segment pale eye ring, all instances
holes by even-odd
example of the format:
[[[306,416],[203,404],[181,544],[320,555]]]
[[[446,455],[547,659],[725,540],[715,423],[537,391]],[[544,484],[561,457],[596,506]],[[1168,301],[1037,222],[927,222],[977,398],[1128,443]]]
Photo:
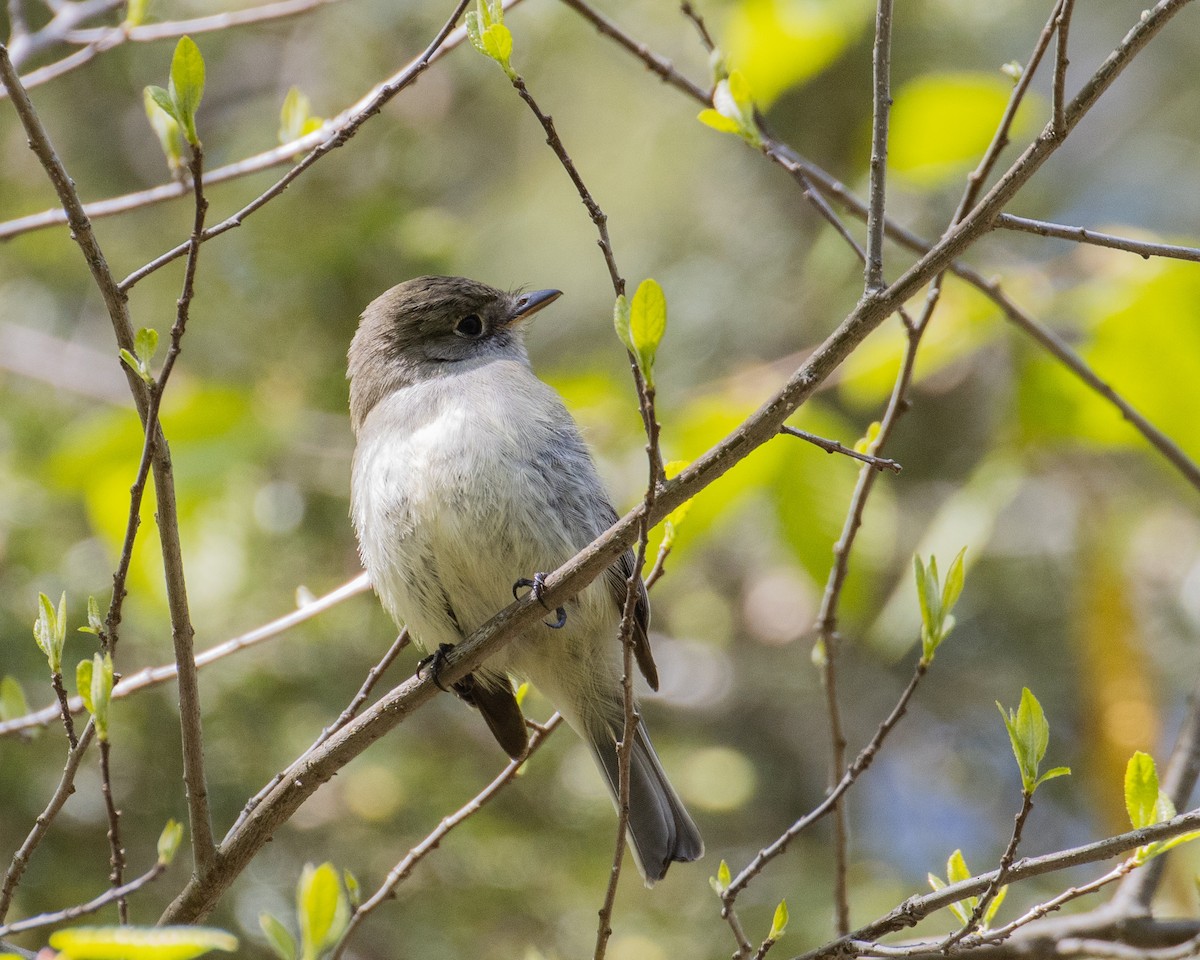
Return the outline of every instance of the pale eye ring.
[[[480,317],[476,314],[470,314],[459,319],[455,324],[454,331],[457,335],[469,339],[475,339],[481,336],[484,332],[484,326]]]

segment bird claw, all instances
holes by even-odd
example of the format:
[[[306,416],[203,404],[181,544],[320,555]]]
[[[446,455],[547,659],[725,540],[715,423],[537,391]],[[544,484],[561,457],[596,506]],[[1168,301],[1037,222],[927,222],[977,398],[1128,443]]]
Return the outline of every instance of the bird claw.
[[[453,692],[441,683],[439,674],[442,666],[445,662],[448,652],[453,649],[453,645],[448,643],[442,643],[435,651],[418,662],[415,675],[419,679],[423,679],[422,674],[427,668],[430,672],[434,683],[441,691],[448,692]]]
[[[521,599],[518,590],[523,587],[528,587],[534,597],[545,609],[550,610],[543,598],[546,574],[542,572],[536,572],[532,579],[526,578],[518,579],[513,586],[513,593],[514,599]],[[555,622],[543,621],[545,625],[553,629],[559,629],[565,625],[567,618],[565,607],[560,606],[554,610],[556,618]]]

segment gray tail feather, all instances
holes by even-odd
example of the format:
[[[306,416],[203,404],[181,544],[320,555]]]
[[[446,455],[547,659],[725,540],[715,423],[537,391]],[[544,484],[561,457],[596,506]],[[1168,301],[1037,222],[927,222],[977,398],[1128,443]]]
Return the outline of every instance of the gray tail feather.
[[[703,841],[695,824],[669,782],[647,734],[644,724],[639,722],[635,732],[630,762],[630,806],[628,837],[636,864],[648,887],[665,876],[670,863],[692,861],[700,858],[704,851]],[[597,763],[604,774],[615,804],[618,798],[618,763],[613,730],[606,724],[597,724],[600,728],[589,732],[588,741]]]

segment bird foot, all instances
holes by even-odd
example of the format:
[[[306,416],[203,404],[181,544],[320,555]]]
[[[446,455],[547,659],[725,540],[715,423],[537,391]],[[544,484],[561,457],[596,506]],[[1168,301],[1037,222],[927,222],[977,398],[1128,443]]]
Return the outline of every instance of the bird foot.
[[[451,692],[440,680],[440,670],[446,660],[448,652],[453,649],[453,645],[448,643],[442,643],[435,651],[418,662],[415,675],[419,679],[423,679],[422,675],[424,671],[428,669],[435,685],[444,692]]]
[[[546,574],[542,572],[536,572],[532,579],[524,578],[517,580],[513,586],[513,593],[514,599],[521,599],[518,590],[523,587],[529,587],[534,598],[548,610],[552,609],[544,602],[543,596],[545,585]],[[553,629],[559,629],[565,625],[567,618],[565,607],[560,606],[554,610],[556,617],[554,622],[544,621],[545,625]]]

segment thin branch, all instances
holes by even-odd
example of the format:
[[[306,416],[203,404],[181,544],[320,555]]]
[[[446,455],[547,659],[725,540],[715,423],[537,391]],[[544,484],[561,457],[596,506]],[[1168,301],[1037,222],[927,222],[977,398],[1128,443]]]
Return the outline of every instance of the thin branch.
[[[841,779],[815,808],[798,820],[770,845],[762,849],[732,881],[721,895],[725,907],[731,907],[739,894],[769,863],[784,852],[793,839],[814,823],[832,811],[840,798],[870,765],[886,737],[904,715],[911,699],[928,668],[927,662],[921,660],[889,716],[880,724],[872,738],[846,770]]]
[[[1200,690],[1194,690],[1189,698],[1188,710],[1164,772],[1161,787],[1177,809],[1186,809],[1200,775]],[[1133,916],[1148,914],[1151,901],[1162,879],[1167,861],[1167,855],[1159,855],[1141,869],[1132,873],[1122,881],[1111,901],[1114,909],[1123,914]]]
[[[125,864],[125,857],[121,842],[119,825],[120,813],[116,808],[112,790],[110,763],[110,752],[111,744],[107,738],[102,738],[99,743],[101,779],[101,789],[109,825],[107,833],[110,847],[110,881],[113,891],[120,890],[124,885],[123,876]],[[123,925],[128,923],[128,904],[125,895],[115,897],[118,908],[119,922]]]
[[[27,90],[66,74],[86,64],[99,55],[127,42],[149,42],[221,30],[296,16],[339,0],[281,0],[256,7],[186,20],[129,26],[125,24],[112,27],[56,30],[52,39],[56,43],[83,44],[82,48],[61,59],[23,75],[21,80]],[[5,96],[0,90],[0,100]]]
[[[1006,880],[1020,843],[1024,826],[1033,806],[1033,791],[1022,792],[1022,804],[1015,817],[1014,826],[1008,843],[999,863],[994,881],[990,883],[976,904],[969,918],[962,928],[948,936],[937,948],[942,952],[946,952],[975,932],[1002,888]]]
[[[521,758],[512,761],[479,793],[466,804],[444,819],[391,870],[377,891],[355,910],[340,939],[332,951],[330,960],[339,960],[355,930],[386,900],[394,897],[396,888],[408,877],[419,862],[442,842],[454,828],[481,810],[496,794],[513,781],[530,758],[561,723],[562,716],[555,712],[544,725],[535,725],[525,753]]]
[[[1136,240],[1091,230],[1083,227],[1064,225],[1002,213],[995,221],[996,227],[1048,237],[1058,238],[1130,252],[1147,259],[1154,256],[1178,259],[1193,262],[1200,262],[1200,248]]]
[[[366,573],[361,574],[327,594],[306,603],[298,609],[196,655],[195,660],[197,667],[201,668],[256,645],[279,636],[292,627],[313,618],[343,601],[371,589]],[[170,663],[123,676],[113,689],[113,699],[117,700],[175,679],[179,673],[176,664]],[[50,724],[58,715],[58,706],[50,706],[31,714],[0,723],[0,737],[26,732]],[[80,713],[84,708],[80,697],[71,697],[69,705],[72,714]]]
[[[707,53],[712,54],[716,48],[715,44],[702,16],[688,0],[681,0],[680,11],[695,27],[699,36],[701,44]]]
[[[51,685],[56,697],[58,713],[62,720],[70,747],[74,749],[78,743],[70,708],[70,700],[63,682],[62,673],[57,671],[51,674]]]
[[[366,679],[355,696],[334,722],[323,729],[312,745],[303,752],[288,769],[279,773],[247,801],[237,819],[230,829],[231,833],[239,827],[255,808],[287,774],[295,766],[302,763],[315,750],[355,717],[386,670],[398,655],[410,642],[407,628],[403,628],[379,662],[369,670]]]
[[[1167,839],[1200,828],[1200,808],[1152,826],[1109,837],[1102,840],[1037,857],[1023,858],[1014,863],[1009,873],[1009,884],[1084,864],[1109,859],[1153,842]],[[908,898],[883,916],[851,933],[798,956],[793,960],[816,960],[839,955],[857,943],[875,944],[884,935],[912,927],[932,913],[958,901],[980,894],[994,881],[999,871],[990,872],[945,887],[935,892]]]
[[[61,42],[67,33],[82,24],[96,17],[101,16],[123,5],[126,0],[77,0],[77,2],[66,3],[57,9],[51,21],[33,33],[14,31],[9,52],[14,69],[45,50]]]
[[[1069,28],[1075,0],[1061,0],[1059,11],[1055,21],[1057,40],[1052,99],[1053,129],[1055,136],[1062,136],[1065,132],[1065,86],[1067,70],[1069,64],[1068,51]]]
[[[63,773],[48,804],[37,818],[32,829],[12,859],[0,887],[0,923],[4,919],[11,905],[14,892],[33,854],[64,804],[75,789],[74,782],[78,768],[94,734],[94,724],[89,720],[82,733],[77,744],[69,751]]]
[[[872,467],[877,471],[889,470],[897,474],[902,472],[902,466],[895,460],[877,457],[845,446],[840,443],[800,429],[785,425],[780,429],[780,433],[802,439],[831,454],[837,453],[860,461]]]
[[[50,913],[44,913],[0,927],[0,938],[34,929],[66,922],[97,912],[115,901],[119,903],[159,878],[167,870],[167,864],[159,861],[147,872],[126,884],[114,889],[109,889],[92,900],[81,904]]]
[[[436,39],[424,53],[381,84],[376,85],[356,102],[306,136],[206,173],[205,180],[209,187],[291,162],[299,155],[308,153],[298,170],[290,171],[265,194],[225,220],[210,227],[204,234],[205,241],[236,227],[267,200],[278,194],[301,172],[327,152],[349,140],[365,120],[378,113],[384,104],[414,81],[428,66],[466,40],[465,28],[447,30],[440,44]],[[186,182],[173,181],[156,187],[87,204],[81,208],[88,217],[96,220],[186,196],[191,189]],[[0,240],[65,223],[67,219],[61,209],[53,209],[0,223]],[[186,242],[125,279],[120,286],[127,290],[145,275],[186,253]],[[517,5],[522,0],[504,0],[505,10]]]
[[[884,287],[883,241],[884,235],[889,118],[891,103],[890,78],[892,12],[892,0],[878,0],[877,5],[873,54],[873,118],[870,163],[869,201],[867,225],[867,259],[864,278],[866,296]]]

